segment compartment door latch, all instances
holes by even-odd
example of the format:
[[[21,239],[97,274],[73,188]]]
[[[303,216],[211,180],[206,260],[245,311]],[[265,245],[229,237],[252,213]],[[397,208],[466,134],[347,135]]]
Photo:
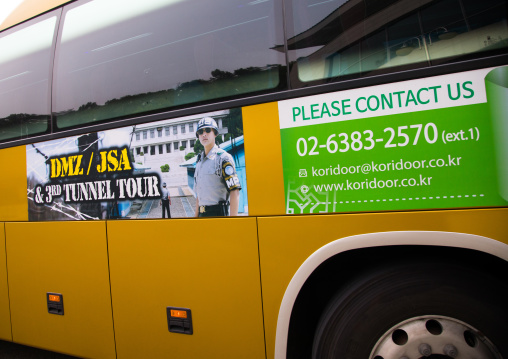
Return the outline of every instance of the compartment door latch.
[[[49,292],[46,294],[47,300],[48,313],[53,314],[60,315],[64,315],[63,300],[63,295],[58,293],[49,293]]]
[[[167,311],[168,327],[169,332],[185,334],[193,335],[193,330],[191,310],[187,308],[167,307]]]

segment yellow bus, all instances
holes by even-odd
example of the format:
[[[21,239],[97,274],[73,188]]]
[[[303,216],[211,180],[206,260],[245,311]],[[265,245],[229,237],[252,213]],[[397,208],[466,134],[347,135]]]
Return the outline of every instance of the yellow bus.
[[[216,0],[208,3],[189,0],[79,0],[23,1],[0,24],[0,241],[0,340],[85,358],[371,358],[508,358],[508,47],[507,0]]]

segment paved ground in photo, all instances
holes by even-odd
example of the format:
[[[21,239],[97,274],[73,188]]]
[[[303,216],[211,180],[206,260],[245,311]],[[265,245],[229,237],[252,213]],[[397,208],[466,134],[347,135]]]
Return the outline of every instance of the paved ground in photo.
[[[182,186],[180,187],[173,187],[169,189],[171,200],[170,210],[172,218],[183,218],[194,217],[195,209],[195,198],[188,186]],[[160,204],[160,200],[147,200],[143,201],[133,201],[128,217],[132,219],[154,218],[162,218],[162,208]]]

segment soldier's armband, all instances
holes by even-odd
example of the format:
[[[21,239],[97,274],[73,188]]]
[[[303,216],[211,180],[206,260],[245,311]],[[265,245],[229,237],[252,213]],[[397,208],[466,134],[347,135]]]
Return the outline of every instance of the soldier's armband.
[[[240,190],[241,188],[240,180],[239,179],[234,166],[229,160],[225,160],[222,164],[222,176],[225,182],[226,186],[226,187],[229,192],[236,189]]]

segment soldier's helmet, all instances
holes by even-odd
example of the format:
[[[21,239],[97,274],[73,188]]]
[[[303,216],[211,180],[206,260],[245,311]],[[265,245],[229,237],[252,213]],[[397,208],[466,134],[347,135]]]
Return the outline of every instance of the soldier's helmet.
[[[213,118],[209,117],[203,117],[198,123],[198,125],[196,131],[196,137],[199,137],[198,132],[199,130],[207,128],[211,128],[213,129],[216,136],[218,135],[218,127],[216,122]]]

